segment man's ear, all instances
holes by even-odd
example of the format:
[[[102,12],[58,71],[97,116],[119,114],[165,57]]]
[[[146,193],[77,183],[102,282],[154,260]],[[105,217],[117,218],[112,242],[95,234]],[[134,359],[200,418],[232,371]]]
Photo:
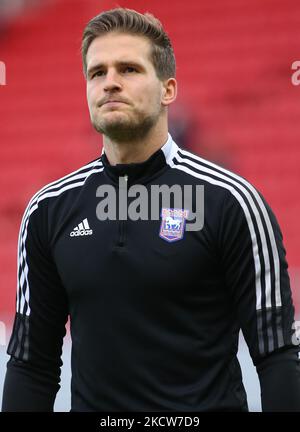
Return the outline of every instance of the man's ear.
[[[162,82],[164,83],[163,84],[162,93],[161,103],[163,106],[167,106],[174,102],[177,96],[177,82],[175,78],[170,78]]]

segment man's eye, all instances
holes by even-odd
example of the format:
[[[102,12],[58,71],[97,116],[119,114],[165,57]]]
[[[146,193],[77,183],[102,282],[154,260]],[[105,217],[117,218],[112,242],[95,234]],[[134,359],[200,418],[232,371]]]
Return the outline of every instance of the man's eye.
[[[91,77],[92,79],[97,76],[102,76],[104,72],[99,70],[100,71],[98,71],[93,74],[92,75]]]
[[[127,67],[123,70],[126,72],[131,72],[129,73],[133,72],[136,72],[137,70],[133,67],[127,66],[129,67]]]

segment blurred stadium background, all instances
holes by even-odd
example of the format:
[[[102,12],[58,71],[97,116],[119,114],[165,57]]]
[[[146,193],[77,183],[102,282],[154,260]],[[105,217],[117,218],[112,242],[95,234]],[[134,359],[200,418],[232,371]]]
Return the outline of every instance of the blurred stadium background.
[[[213,0],[168,1],[154,0],[129,0],[116,2],[108,0],[0,0],[0,60],[6,67],[6,85],[0,85],[0,176],[1,182],[0,205],[0,318],[1,324],[0,363],[0,395],[2,390],[6,360],[4,337],[5,324],[7,344],[13,319],[16,287],[16,249],[18,232],[22,214],[29,199],[43,185],[79,167],[99,155],[102,145],[101,138],[91,127],[87,108],[80,53],[81,34],[85,25],[91,17],[106,9],[121,6],[151,12],[162,21],[173,42],[177,63],[177,76],[179,83],[179,94],[177,102],[171,110],[170,130],[178,144],[241,174],[254,184],[263,194],[275,213],[282,229],[287,255],[297,317],[300,309],[300,262],[298,221],[300,214],[299,190],[300,186],[300,86],[294,86],[291,81],[293,61],[300,60],[300,5],[298,0]],[[243,341],[239,353],[251,410],[260,410],[259,384]],[[66,337],[62,388],[55,407],[61,411],[69,409],[69,369],[70,343]]]

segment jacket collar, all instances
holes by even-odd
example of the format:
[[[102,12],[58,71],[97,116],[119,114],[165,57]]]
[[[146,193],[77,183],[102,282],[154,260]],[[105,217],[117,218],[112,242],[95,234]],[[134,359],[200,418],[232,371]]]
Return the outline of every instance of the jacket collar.
[[[144,183],[148,181],[165,169],[168,168],[169,163],[173,158],[178,148],[177,144],[174,142],[170,134],[168,134],[168,138],[165,144],[158,150],[151,155],[147,160],[140,163],[135,163],[111,165],[110,164],[103,149],[101,159],[103,164],[105,173],[115,182],[118,182],[119,176],[128,176],[128,183]]]

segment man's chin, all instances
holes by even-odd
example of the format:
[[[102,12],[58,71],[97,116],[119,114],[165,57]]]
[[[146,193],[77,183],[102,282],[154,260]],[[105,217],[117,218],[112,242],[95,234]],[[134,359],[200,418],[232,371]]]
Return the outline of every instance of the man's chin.
[[[116,121],[110,121],[112,122],[108,122],[102,123],[104,122],[94,124],[94,128],[100,133],[104,135],[113,140],[120,141],[126,141],[128,136],[132,136],[133,134],[134,129],[131,124],[129,124],[124,122]]]
[[[130,123],[120,119],[114,119],[112,120],[99,123],[99,129],[103,130],[103,133],[107,134],[110,133],[118,133],[118,131],[126,130],[132,128],[132,123]]]
[[[107,131],[111,130],[112,131],[116,129],[117,130],[123,128],[127,128],[131,126],[132,124],[128,118],[128,117],[124,115],[124,113],[113,111],[115,112],[110,112],[105,115],[101,117],[102,118],[95,121],[95,122],[99,129]],[[95,123],[94,126],[95,128]]]
[[[126,142],[143,138],[148,134],[151,129],[155,124],[157,120],[150,117],[143,119],[143,121],[138,124],[128,120],[128,118],[125,119],[121,114],[120,116],[111,116],[111,118],[102,118],[100,122],[93,122],[94,128],[100,133],[104,135],[114,141],[122,142]]]

